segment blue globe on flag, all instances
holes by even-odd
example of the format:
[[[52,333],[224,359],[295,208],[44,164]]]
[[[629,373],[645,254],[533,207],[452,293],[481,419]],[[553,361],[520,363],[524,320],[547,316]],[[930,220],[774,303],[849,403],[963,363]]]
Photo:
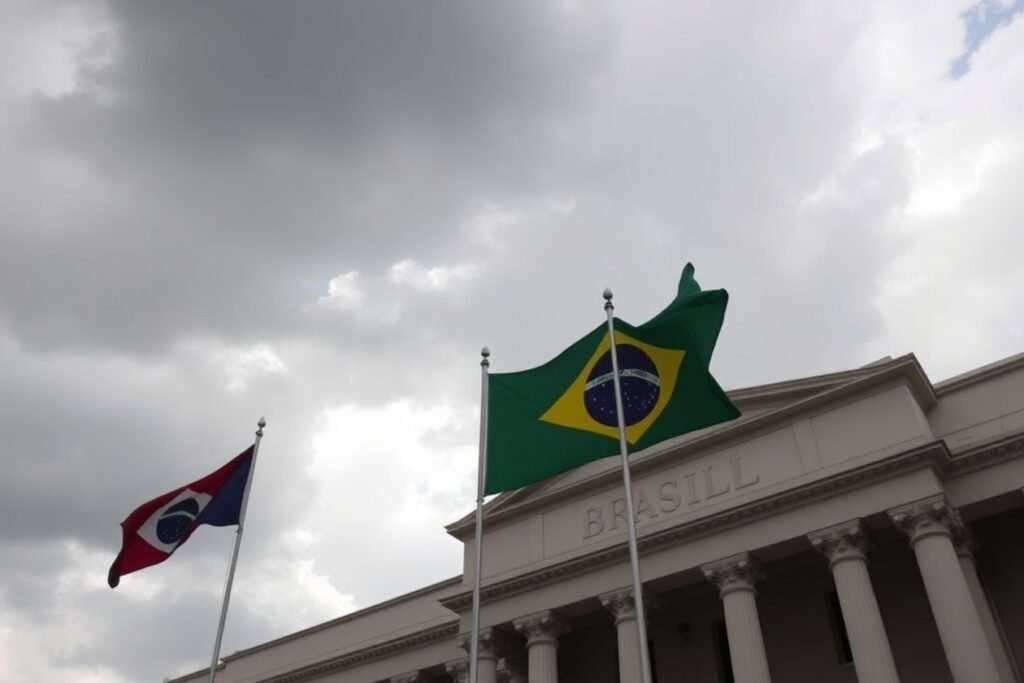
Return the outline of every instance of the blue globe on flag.
[[[622,344],[617,347],[617,354],[625,424],[629,426],[638,423],[652,412],[660,395],[660,381],[655,363],[643,350],[632,344]],[[618,426],[614,388],[614,374],[612,368],[611,353],[609,349],[595,364],[588,377],[584,390],[584,401],[587,412],[594,420],[603,425],[614,427]]]
[[[157,536],[162,543],[171,544],[178,541],[195,520],[199,512],[199,504],[195,498],[188,498],[171,506],[162,513],[156,527]]]

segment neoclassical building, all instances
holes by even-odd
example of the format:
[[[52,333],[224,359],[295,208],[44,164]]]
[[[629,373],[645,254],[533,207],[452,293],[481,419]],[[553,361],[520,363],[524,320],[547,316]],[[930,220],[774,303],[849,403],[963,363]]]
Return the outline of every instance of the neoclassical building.
[[[730,392],[743,418],[664,443],[632,457],[650,652],[657,683],[1019,683],[1024,642],[1024,354],[933,385],[914,356],[886,359],[858,369]],[[617,459],[609,458],[527,488],[497,496],[486,506],[480,682],[605,683],[639,681],[639,647],[628,563],[624,504]],[[474,548],[472,515],[446,528],[465,545],[464,574],[300,632],[226,656],[216,679],[222,683],[393,683],[465,681]],[[197,672],[174,683],[206,681],[207,672]]]

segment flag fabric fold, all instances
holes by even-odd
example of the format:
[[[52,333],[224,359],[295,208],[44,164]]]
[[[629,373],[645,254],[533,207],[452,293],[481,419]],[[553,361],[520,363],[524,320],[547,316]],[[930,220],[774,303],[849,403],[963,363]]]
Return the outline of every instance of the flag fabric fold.
[[[251,446],[216,471],[185,486],[177,488],[140,505],[121,523],[123,539],[121,550],[109,570],[108,583],[112,588],[117,586],[122,576],[164,561],[185,542],[200,525],[223,526],[235,525],[239,523],[246,484],[250,475],[255,447]]]
[[[513,373],[491,373],[488,377],[489,402],[485,493],[489,494],[520,488],[600,458],[619,454],[617,413],[607,323],[602,323],[552,360],[537,368]],[[663,310],[644,324],[635,326],[615,318],[615,334],[627,440],[636,451],[673,437],[738,417],[740,413],[710,373],[709,367],[729,297],[723,289],[702,291],[693,276],[694,268],[688,263],[683,271],[675,299]]]

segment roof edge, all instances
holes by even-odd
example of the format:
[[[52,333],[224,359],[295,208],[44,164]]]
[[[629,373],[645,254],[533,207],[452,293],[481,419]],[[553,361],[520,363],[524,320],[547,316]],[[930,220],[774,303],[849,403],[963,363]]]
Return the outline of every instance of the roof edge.
[[[993,362],[943,380],[935,384],[936,393],[940,395],[954,392],[969,386],[1018,369],[1024,368],[1024,352],[1022,352]]]
[[[694,453],[705,449],[717,447],[767,428],[794,416],[845,398],[878,385],[901,380],[906,382],[924,411],[932,408],[938,401],[934,388],[914,354],[907,354],[883,365],[873,366],[869,372],[853,371],[845,373],[851,380],[844,383],[826,385],[830,388],[764,413],[729,423],[725,428],[711,431],[692,440],[662,448],[657,445],[651,447],[633,462],[632,469],[635,475],[653,469],[667,457]],[[618,476],[618,470],[605,470],[567,487],[550,493],[544,492],[521,503],[511,502],[485,512],[485,517],[494,522],[514,517],[546,504],[550,497],[572,495],[602,486]],[[472,537],[474,514],[473,513],[446,527],[447,533],[460,540]]]
[[[374,604],[343,615],[334,619],[315,625],[245,649],[236,651],[222,658],[224,662],[244,657],[253,653],[265,650],[287,642],[361,617],[386,608],[394,606],[404,601],[430,593],[446,587],[456,585],[462,582],[462,574],[455,576]]]
[[[894,358],[887,356],[857,368],[735,389],[725,392],[738,407],[750,406],[767,399],[798,401],[863,378],[876,375],[891,366],[900,364],[910,360],[917,364],[917,358],[912,353]],[[514,503],[519,499],[529,496],[550,481],[550,479],[514,490],[503,492],[483,504],[485,516]],[[475,509],[445,526],[446,533],[456,538],[463,538],[465,527],[475,521]],[[921,368],[921,376],[926,376]]]
[[[865,377],[874,375],[888,367],[899,364],[914,358],[914,354],[906,354],[895,358],[886,358],[852,369],[745,387],[730,390],[726,392],[730,399],[739,405],[756,403],[765,399],[784,399],[797,395],[804,395],[817,389],[823,391],[835,386],[848,383]]]

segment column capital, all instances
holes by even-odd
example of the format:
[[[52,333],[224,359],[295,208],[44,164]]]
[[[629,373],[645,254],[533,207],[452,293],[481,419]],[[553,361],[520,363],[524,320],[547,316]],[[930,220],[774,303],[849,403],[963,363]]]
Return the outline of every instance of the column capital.
[[[763,573],[751,555],[745,552],[707,564],[701,565],[701,571],[707,580],[719,588],[721,598],[732,592],[743,590],[755,592],[754,584],[764,578]]]
[[[867,561],[867,554],[872,546],[860,519],[855,519],[807,534],[812,547],[828,559],[830,568],[842,561],[852,559]]]
[[[478,642],[479,646],[479,657],[497,659],[513,647],[513,638],[505,632],[493,627],[485,627],[480,629]],[[471,647],[471,633],[463,633],[458,636],[456,642],[457,646],[463,649],[468,653]]]
[[[426,675],[419,671],[415,671],[396,676],[390,677],[390,683],[425,683],[427,679]]]
[[[975,535],[968,525],[960,518],[960,524],[952,529],[952,538],[955,550],[959,557],[968,559],[973,562],[976,560],[975,555],[979,549],[980,545]]]
[[[467,659],[460,659],[445,663],[445,670],[453,679],[457,683],[467,683],[469,676],[469,663]]]
[[[888,510],[887,514],[896,526],[908,536],[912,544],[924,538],[934,535],[944,535],[952,538],[963,525],[959,512],[951,506],[943,493]]]
[[[498,680],[502,683],[514,683],[527,680],[528,665],[528,661],[526,657],[521,654],[516,656],[504,656],[501,660],[498,670]]]
[[[549,642],[557,645],[558,638],[570,630],[568,623],[553,611],[547,610],[514,620],[513,624],[516,629],[527,638],[527,647],[539,642]]]
[[[632,586],[599,595],[599,599],[603,607],[615,617],[615,625],[627,620],[636,619],[636,605]],[[642,591],[644,607],[648,610],[655,609],[659,605],[656,596],[648,588],[643,588]]]

